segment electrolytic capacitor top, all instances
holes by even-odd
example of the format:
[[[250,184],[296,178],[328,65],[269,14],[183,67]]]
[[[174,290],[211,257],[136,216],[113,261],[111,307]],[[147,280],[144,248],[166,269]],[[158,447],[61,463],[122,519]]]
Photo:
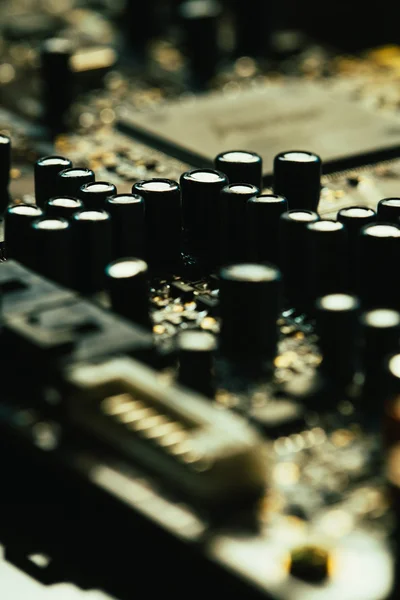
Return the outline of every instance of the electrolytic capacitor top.
[[[32,242],[33,264],[33,269],[49,279],[67,287],[71,286],[73,282],[73,270],[75,266],[72,248],[72,241],[71,228],[69,222],[65,219],[61,217],[51,216],[44,216],[32,222]]]
[[[376,212],[370,208],[361,206],[352,206],[340,210],[337,215],[337,220],[345,225],[349,234],[349,236],[358,234],[362,227],[376,220]]]
[[[246,228],[247,206],[247,202],[259,193],[259,189],[253,185],[241,183],[232,183],[221,189],[220,202],[220,245],[219,249],[221,264],[247,261],[247,233]]]
[[[130,256],[144,258],[145,254],[145,203],[143,197],[137,194],[119,194],[106,198],[105,207],[111,216],[113,235],[113,258],[116,259]]]
[[[215,158],[215,168],[226,175],[230,183],[244,183],[253,185],[262,190],[262,174],[263,165],[261,156],[255,153],[241,150],[234,150],[221,153]]]
[[[386,198],[379,201],[377,206],[378,220],[383,222],[396,223],[396,225],[399,221],[400,215],[400,198]]]
[[[44,110],[44,120],[50,131],[53,136],[59,133],[67,131],[68,126],[67,117],[69,108],[72,103],[73,97],[73,81],[71,65],[71,59],[73,51],[73,46],[69,40],[58,38],[47,39],[42,45],[41,52],[42,95]]]
[[[219,211],[221,190],[228,184],[228,177],[221,172],[209,169],[196,169],[183,174],[180,180],[182,196],[183,223],[190,247],[194,253],[205,259],[214,261],[219,244],[219,232],[220,218]]]
[[[281,288],[282,284],[280,271],[272,265],[245,263],[223,267],[220,271],[220,311],[222,323],[221,330],[221,339],[222,349],[226,354],[244,358],[249,357],[260,359],[272,360],[276,353],[278,337],[277,321],[281,303]]]
[[[321,187],[321,175],[322,165],[320,157],[314,153],[303,151],[288,151],[279,154],[275,157],[274,162],[273,185],[274,193],[283,196],[287,199],[290,210],[301,209],[316,211],[319,203]]]
[[[76,198],[65,196],[55,196],[57,197],[50,198],[46,204],[46,211],[49,216],[55,216],[64,218],[68,220],[72,218],[73,214],[78,211],[83,209],[84,205],[82,201]]]
[[[93,171],[87,168],[77,167],[72,168],[68,168],[62,171],[58,175],[58,188],[57,195],[63,195],[75,197],[79,197],[80,188],[85,184],[95,181],[95,175]]]
[[[181,3],[178,12],[183,33],[186,54],[189,60],[189,63],[192,68],[192,78],[195,83],[202,84],[206,83],[215,75],[219,59],[219,34],[218,32],[221,9],[220,3],[215,0],[189,0]]]
[[[46,156],[37,160],[35,164],[34,171],[35,195],[37,205],[43,208],[48,200],[58,194],[59,190],[59,181],[58,176],[61,171],[72,168],[72,162],[68,159],[62,156]]]
[[[216,337],[207,331],[188,330],[180,333],[177,340],[178,352],[178,360],[179,364],[178,377],[178,382],[210,398],[214,397],[215,387],[213,368],[213,359],[217,346]]]
[[[111,183],[100,181],[92,181],[82,185],[78,192],[78,196],[82,201],[86,209],[100,210],[105,208],[105,202],[107,198],[116,194],[116,187]]]
[[[150,264],[154,265],[171,264],[179,260],[181,248],[181,229],[182,225],[180,188],[177,182],[168,179],[154,178],[154,179],[135,183],[132,188],[132,193],[140,196],[144,199],[145,211],[146,246],[146,257]]]
[[[308,241],[308,236],[307,225],[319,221],[319,217],[316,212],[307,210],[289,210],[281,215],[279,226],[280,254],[279,265],[282,271],[284,282],[285,295],[288,306],[294,307],[301,312],[308,308],[307,303],[309,299],[309,292],[308,285],[310,269],[310,251]]]
[[[17,204],[8,207],[4,215],[4,232],[6,252],[7,258],[11,258],[16,260],[28,267],[32,268],[33,253],[32,232],[31,225],[34,220],[42,216],[43,212],[40,207],[34,205],[24,204]]]
[[[369,224],[362,229],[358,238],[357,265],[356,273],[357,277],[358,294],[365,308],[392,308],[397,309],[400,304],[400,283],[393,270],[393,266],[400,263],[400,226],[395,224],[378,222]]]
[[[346,384],[350,382],[358,366],[359,328],[360,301],[356,296],[342,293],[334,293],[318,298],[316,302],[316,330],[323,359],[321,369],[337,384]]]
[[[308,282],[310,295],[309,305],[312,309],[316,298],[328,294],[345,291],[348,278],[347,275],[347,259],[346,255],[347,245],[347,233],[343,224],[337,221],[322,219],[307,225],[307,237],[309,268]]]
[[[112,232],[110,215],[104,210],[81,210],[73,215],[72,221],[74,250],[76,257],[76,271],[74,285],[79,292],[86,294],[91,294],[103,289],[105,282],[105,267],[110,262],[112,255]]]
[[[279,266],[279,225],[281,215],[288,210],[288,204],[286,199],[281,196],[273,194],[262,194],[251,198],[247,201],[247,238],[248,258],[257,262],[270,262]]]
[[[375,211],[367,207],[359,206],[352,206],[340,210],[337,215],[337,220],[343,224],[346,228],[347,234],[347,248],[346,252],[347,270],[347,279],[346,286],[347,290],[352,292],[356,290],[356,280],[357,258],[358,239],[361,229],[365,226],[376,221],[377,217]]]
[[[107,265],[106,270],[106,287],[110,295],[112,309],[118,314],[125,318],[143,326],[147,328],[151,328],[151,323],[149,313],[149,279],[148,266],[145,261],[138,258],[126,257],[114,261]]]

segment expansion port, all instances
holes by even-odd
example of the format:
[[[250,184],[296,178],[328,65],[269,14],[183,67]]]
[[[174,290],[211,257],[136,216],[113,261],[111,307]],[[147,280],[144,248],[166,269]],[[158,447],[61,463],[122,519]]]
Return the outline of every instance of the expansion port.
[[[208,400],[186,389],[164,383],[154,371],[128,358],[109,360],[101,364],[76,366],[68,371],[67,380],[71,386],[67,401],[71,421],[101,442],[160,477],[169,485],[197,502],[212,504],[223,502],[234,503],[245,498],[256,498],[265,487],[266,465],[265,446],[252,428],[241,418],[217,408]]]

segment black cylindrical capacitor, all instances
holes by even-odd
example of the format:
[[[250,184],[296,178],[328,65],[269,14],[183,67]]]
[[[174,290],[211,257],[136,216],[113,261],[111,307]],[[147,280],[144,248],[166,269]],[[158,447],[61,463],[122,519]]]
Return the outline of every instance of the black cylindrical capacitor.
[[[0,134],[0,211],[3,212],[6,208],[10,200],[9,191],[8,191],[10,179],[11,159],[11,140],[7,135]]]
[[[354,291],[356,286],[356,271],[357,259],[356,255],[358,246],[358,237],[362,228],[366,225],[375,221],[377,217],[375,211],[367,207],[357,206],[344,208],[339,211],[337,215],[337,220],[345,225],[347,233],[347,268],[348,278],[346,288],[350,291]]]
[[[173,263],[179,260],[181,248],[181,231],[182,227],[180,189],[177,182],[167,179],[155,179],[137,182],[132,188],[132,193],[137,194],[144,199],[145,213],[146,257],[150,264],[157,265]]]
[[[52,216],[60,217],[64,218],[68,220],[71,219],[74,213],[84,208],[83,202],[79,199],[67,196],[57,196],[49,199],[46,205],[46,211],[47,215]]]
[[[247,201],[251,198],[259,193],[259,189],[253,185],[240,183],[226,185],[221,191],[220,204],[220,259],[223,264],[246,261],[247,257],[247,240],[246,229]]]
[[[75,266],[76,274],[74,280],[74,284],[77,290],[83,293],[93,293],[103,289],[105,282],[105,267],[110,262],[112,254],[112,232],[110,215],[104,210],[83,210],[74,214],[71,222],[73,229],[73,237],[75,256]]]
[[[137,2],[137,0],[127,0],[124,4],[125,9],[122,14],[122,26],[125,30],[127,45],[136,53],[140,55],[144,54],[148,44],[152,38],[160,34],[160,29],[157,17],[157,3],[153,0],[147,0],[144,2]]]
[[[72,285],[72,276],[74,264],[73,260],[71,228],[69,222],[61,217],[49,216],[45,216],[32,222],[31,226],[33,231],[32,240],[33,264],[34,270],[41,274],[45,277],[67,287]]]
[[[294,307],[299,311],[305,310],[308,297],[308,285],[310,261],[309,251],[307,226],[319,220],[318,214],[312,211],[302,210],[292,210],[283,213],[280,219],[279,229],[280,251],[280,267],[282,271],[284,283],[285,296],[289,306]]]
[[[148,267],[145,261],[138,258],[121,258],[107,265],[106,270],[106,288],[110,295],[111,305],[113,311],[125,318],[148,328],[151,327],[151,323],[149,313],[149,280]]]
[[[388,355],[393,353],[399,348],[400,338],[400,313],[396,310],[384,308],[378,308],[363,313],[361,317],[363,358],[363,368],[365,380],[364,387],[367,396],[375,395],[384,384],[385,370],[385,360]],[[383,411],[383,405],[377,406],[374,401],[376,410]]]
[[[83,202],[86,209],[91,210],[100,210],[105,208],[105,202],[107,198],[116,194],[116,187],[111,183],[99,181],[92,181],[82,185],[78,192],[78,196]]]
[[[178,12],[183,34],[185,49],[193,72],[194,80],[200,83],[204,83],[211,79],[216,72],[220,54],[219,43],[219,19],[221,12],[221,5],[215,0],[190,0],[182,3]]]
[[[377,207],[378,220],[382,222],[397,223],[400,216],[400,198],[387,198],[379,201]]]
[[[376,221],[377,215],[371,208],[359,206],[351,206],[353,207],[344,208],[339,211],[337,215],[337,220],[345,225],[348,232],[349,240],[353,240],[358,237],[359,232],[364,226]]]
[[[27,266],[32,268],[32,234],[31,223],[36,219],[43,215],[43,211],[38,207],[34,205],[23,204],[11,205],[5,212],[4,217],[4,233],[6,253],[7,258],[16,260]]]
[[[219,226],[220,221],[219,214],[220,190],[228,184],[228,179],[226,175],[218,171],[207,169],[198,169],[184,173],[180,180],[182,196],[183,223],[191,250],[203,258],[212,259],[217,251],[218,246]]]
[[[271,4],[263,0],[235,0],[228,4],[233,13],[235,33],[235,55],[261,58],[266,56],[270,46],[270,42],[269,38],[272,26],[271,19],[272,13]]]
[[[67,130],[67,114],[74,97],[73,83],[73,79],[71,67],[71,59],[73,48],[70,42],[64,39],[53,38],[45,41],[42,46],[41,53],[42,94],[44,110],[44,120],[53,135]]]
[[[95,178],[95,175],[93,171],[87,168],[77,167],[72,168],[68,168],[62,171],[58,174],[57,195],[63,195],[75,197],[79,197],[80,188],[87,183],[94,182]],[[54,196],[57,194],[51,194]]]
[[[335,293],[318,298],[316,302],[316,331],[319,338],[319,345],[323,359],[321,366],[322,371],[335,382],[342,383],[349,383],[358,367],[359,325],[359,318],[360,303],[357,297],[349,294]]]
[[[143,198],[137,194],[117,194],[106,199],[105,208],[111,215],[113,234],[113,259],[131,256],[142,258],[145,256],[145,203]]]
[[[264,358],[272,360],[276,353],[278,337],[277,319],[281,305],[281,273],[275,266],[247,263],[226,266],[220,270],[220,312],[222,321],[221,332],[221,343],[224,353],[235,356]]]
[[[321,172],[322,166],[320,157],[310,152],[302,151],[289,151],[278,154],[274,160],[273,188],[275,194],[282,195],[287,199],[290,210],[297,209],[304,209],[316,211],[319,203],[321,187]]]
[[[347,247],[347,233],[344,225],[338,221],[328,220],[320,220],[307,226],[307,243],[309,247],[309,276],[308,280],[310,297],[310,306],[313,308],[316,298],[338,292],[344,292],[348,281],[346,253]]]
[[[213,367],[213,361],[214,355],[217,345],[215,336],[208,332],[195,330],[187,330],[179,334],[178,339],[178,359],[179,363],[178,378],[179,383],[211,398],[215,395],[215,387]]]
[[[255,153],[241,150],[235,150],[221,153],[215,158],[215,167],[218,171],[222,172],[227,176],[230,183],[245,183],[253,185],[257,187],[261,190],[263,185],[262,179],[263,171],[262,157]]]
[[[72,168],[72,162],[67,158],[60,156],[45,156],[36,161],[34,169],[34,180],[36,204],[42,208],[43,208],[48,200],[58,194],[59,188],[59,184],[58,175],[61,171]]]
[[[247,203],[247,238],[248,258],[257,262],[270,262],[274,264],[279,264],[279,225],[281,215],[288,210],[287,200],[281,196],[270,194],[262,194],[249,199]]]
[[[395,265],[400,264],[400,227],[394,224],[386,223],[373,223],[362,228],[358,241],[357,264],[358,262],[357,275],[358,294],[365,308],[392,308],[397,309],[400,305],[400,282],[393,270]]]

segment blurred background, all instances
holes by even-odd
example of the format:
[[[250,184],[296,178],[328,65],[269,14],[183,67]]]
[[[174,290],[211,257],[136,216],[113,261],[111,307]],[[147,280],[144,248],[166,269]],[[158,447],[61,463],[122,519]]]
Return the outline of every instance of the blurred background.
[[[386,2],[383,10],[372,10],[371,5],[359,0],[324,3],[315,0],[276,2],[263,0],[1,0],[0,5],[0,91],[2,104],[31,119],[46,120],[52,130],[61,130],[66,127],[64,116],[78,95],[88,90],[108,88],[119,99],[126,91],[153,90],[150,94],[135,94],[133,105],[156,102],[159,97],[219,87],[234,80],[274,73],[314,77],[329,76],[338,66],[331,60],[338,56],[352,55],[345,65],[354,64],[355,56],[363,56],[366,50],[383,45],[394,45],[400,41],[395,13],[396,5],[392,0]],[[76,124],[91,127],[92,117],[75,106],[75,114],[68,115]],[[389,54],[379,59],[398,66],[400,58],[393,46]],[[59,115],[49,115],[49,98],[56,95]],[[101,119],[110,121],[114,116],[106,111]],[[53,38],[63,41],[50,45],[45,42]]]

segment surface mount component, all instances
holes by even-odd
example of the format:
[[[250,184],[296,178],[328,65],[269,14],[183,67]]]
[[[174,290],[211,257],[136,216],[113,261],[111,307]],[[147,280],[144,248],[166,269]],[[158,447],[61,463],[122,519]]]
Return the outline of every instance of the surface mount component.
[[[8,260],[0,266],[0,286],[2,293],[2,307],[1,307],[3,318],[26,314],[33,310],[39,310],[46,307],[59,304],[72,299],[76,296],[69,290],[62,288],[42,277],[13,260]]]
[[[90,302],[67,296],[64,300],[44,308],[38,308],[22,314],[11,314],[4,319],[4,337],[7,341],[8,357],[24,356],[31,365],[35,364],[45,376],[60,369],[62,365],[124,353],[146,361],[152,361],[154,348],[152,337],[147,331],[109,312],[98,307]]]
[[[354,101],[349,93],[323,83],[293,81],[273,84],[239,92],[214,93],[189,101],[167,102],[157,110],[134,110],[126,105],[120,108],[119,125],[121,129],[135,136],[135,132],[152,145],[163,147],[170,155],[182,157],[196,155],[199,166],[209,166],[217,155],[227,148],[239,148],[246,151],[259,153],[264,163],[264,173],[271,173],[274,157],[285,148],[304,148],[320,155],[324,163],[347,156],[367,153],[398,145],[400,140],[398,117],[379,114]]]

